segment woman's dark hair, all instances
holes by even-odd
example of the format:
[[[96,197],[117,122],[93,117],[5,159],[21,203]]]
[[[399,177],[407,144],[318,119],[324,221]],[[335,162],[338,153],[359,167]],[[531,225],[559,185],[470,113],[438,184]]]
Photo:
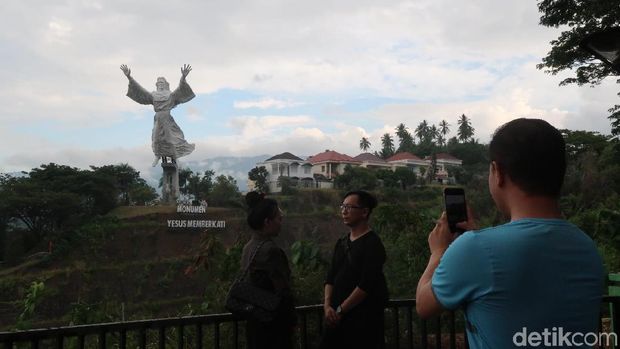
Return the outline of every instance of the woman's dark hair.
[[[565,142],[561,133],[546,121],[539,119],[529,119],[521,118],[510,121],[498,128],[493,136],[489,146],[491,161],[495,161],[501,170],[518,186],[525,192],[531,195],[540,195],[552,197],[559,197],[566,169],[566,161]]]
[[[265,219],[267,218],[272,219],[276,217],[278,210],[278,204],[276,200],[268,198],[265,198],[265,194],[252,191],[246,194],[245,200],[249,208],[247,219],[248,225],[255,230],[259,230],[263,228]]]
[[[373,209],[378,205],[377,199],[373,195],[368,192],[361,190],[356,191],[349,191],[344,195],[343,200],[352,195],[356,195],[358,198],[358,203],[361,207],[369,209],[367,217],[368,219]]]

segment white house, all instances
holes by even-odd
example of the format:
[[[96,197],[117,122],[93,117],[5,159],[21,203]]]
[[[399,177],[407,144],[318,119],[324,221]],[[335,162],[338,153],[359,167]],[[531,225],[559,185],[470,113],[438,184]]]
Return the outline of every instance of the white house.
[[[281,177],[289,177],[293,183],[293,185],[305,187],[313,187],[314,181],[312,170],[312,164],[288,152],[285,152],[274,156],[256,165],[258,167],[264,166],[268,173],[267,182],[270,192],[281,192],[281,184],[278,179]],[[248,185],[249,191],[255,187]]]
[[[422,159],[415,155],[411,153],[407,152],[399,152],[386,160],[387,163],[391,165],[394,171],[398,167],[406,167],[411,169],[419,178],[422,174],[430,166],[430,162]],[[424,167],[424,171],[422,170]]]
[[[332,150],[328,150],[310,157],[306,160],[312,164],[312,171],[315,177],[321,178],[323,177],[329,180],[333,179],[338,175],[344,173],[344,170],[347,165],[356,166],[360,166],[362,162],[355,159],[345,154],[342,154]]]

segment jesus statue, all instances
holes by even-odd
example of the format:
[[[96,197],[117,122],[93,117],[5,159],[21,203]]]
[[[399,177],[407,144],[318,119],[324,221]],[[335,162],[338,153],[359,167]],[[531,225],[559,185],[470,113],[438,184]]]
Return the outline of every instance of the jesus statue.
[[[164,77],[158,77],[156,83],[156,91],[149,92],[131,77],[131,70],[124,64],[119,67],[129,80],[127,96],[136,102],[147,105],[153,105],[155,111],[153,131],[152,132],[152,149],[155,156],[153,166],[156,166],[161,157],[162,164],[168,162],[168,158],[174,164],[179,157],[188,155],[194,151],[195,145],[187,142],[182,131],[173,118],[170,112],[173,108],[179,104],[187,102],[196,96],[185,79],[191,70],[191,65],[184,65],[181,69],[181,77],[179,85],[174,91],[170,91],[169,84]]]

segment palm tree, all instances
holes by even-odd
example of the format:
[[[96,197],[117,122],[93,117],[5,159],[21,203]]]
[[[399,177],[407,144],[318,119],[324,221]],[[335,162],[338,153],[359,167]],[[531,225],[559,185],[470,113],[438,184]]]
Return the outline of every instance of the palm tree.
[[[464,114],[462,114],[459,118],[457,122],[459,126],[457,133],[458,139],[462,142],[464,142],[472,138],[474,134],[474,129],[471,125],[471,122],[469,118]]]
[[[420,142],[428,138],[428,134],[429,128],[427,120],[423,120],[417,127],[414,132],[416,136],[420,139]]]
[[[413,151],[415,143],[413,137],[406,126],[401,122],[396,129],[396,134],[399,139],[399,144],[398,151]]]
[[[366,137],[362,137],[359,144],[360,149],[365,152],[370,148],[371,144],[371,142]]]
[[[442,120],[439,124],[439,129],[444,139],[446,139],[446,135],[448,134],[450,130],[449,128],[450,124],[445,120]]]
[[[439,140],[439,138],[441,135],[441,134],[438,128],[434,125],[433,125],[429,128],[428,135],[431,141],[432,140]]]
[[[381,156],[382,158],[386,159],[394,154],[394,142],[392,136],[388,133],[386,133],[382,136],[381,141],[382,145]]]

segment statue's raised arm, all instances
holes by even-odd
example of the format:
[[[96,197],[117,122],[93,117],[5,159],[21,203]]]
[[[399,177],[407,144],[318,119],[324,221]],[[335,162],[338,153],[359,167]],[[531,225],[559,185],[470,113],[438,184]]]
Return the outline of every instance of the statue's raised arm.
[[[127,78],[130,78],[131,71],[128,67],[127,65],[123,64],[120,67],[120,68],[123,72]]]
[[[181,80],[185,80],[187,76],[192,69],[190,65],[188,64],[184,64],[184,65],[181,69],[181,75],[182,73]]]

